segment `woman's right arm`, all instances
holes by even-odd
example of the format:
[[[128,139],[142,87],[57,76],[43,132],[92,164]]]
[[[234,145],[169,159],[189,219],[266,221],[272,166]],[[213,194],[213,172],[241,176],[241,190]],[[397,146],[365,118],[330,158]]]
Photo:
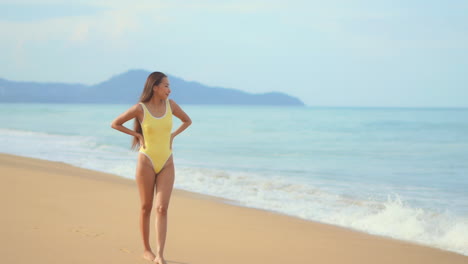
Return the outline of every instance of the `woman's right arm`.
[[[112,121],[111,126],[114,129],[118,130],[122,132],[138,138],[140,140],[140,144],[144,147],[144,143],[143,136],[139,133],[138,133],[133,130],[126,128],[126,127],[122,125],[129,120],[130,120],[134,118],[141,118],[143,114],[141,106],[138,104],[136,104],[130,108],[125,112],[118,116],[117,118]]]

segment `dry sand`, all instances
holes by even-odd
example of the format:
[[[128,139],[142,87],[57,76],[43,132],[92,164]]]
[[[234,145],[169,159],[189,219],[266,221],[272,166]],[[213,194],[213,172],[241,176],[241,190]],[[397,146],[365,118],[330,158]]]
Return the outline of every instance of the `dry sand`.
[[[16,263],[151,263],[141,257],[143,249],[138,225],[139,203],[138,191],[134,181],[117,176],[74,167],[66,164],[0,154],[0,186],[2,215],[0,225],[1,263],[9,264]],[[445,264],[468,263],[468,257],[446,251],[367,234],[329,225],[322,224],[261,210],[240,207],[224,203],[217,198],[174,189],[170,203],[168,231],[164,256],[169,264],[210,264],[253,263],[257,264],[314,263],[370,263],[374,264],[391,263],[436,263]],[[151,228],[151,244],[155,250],[154,213],[153,209]]]

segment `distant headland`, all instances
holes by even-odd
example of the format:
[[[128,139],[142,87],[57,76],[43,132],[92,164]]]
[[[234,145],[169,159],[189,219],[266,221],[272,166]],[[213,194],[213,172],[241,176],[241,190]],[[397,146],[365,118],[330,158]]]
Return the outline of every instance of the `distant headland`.
[[[0,78],[0,102],[23,103],[107,103],[114,104],[127,103],[132,104],[137,102],[142,91],[146,79],[150,72],[143,70],[130,70],[124,73],[119,74],[101,83],[93,85],[55,83],[22,82],[5,80]],[[201,104],[205,105],[209,104],[228,105],[253,105],[304,106],[305,104],[299,99],[280,92],[272,92],[260,94],[254,94],[234,89],[218,87],[210,87],[197,82],[189,82],[177,77],[168,74],[171,84],[171,97],[180,104]]]

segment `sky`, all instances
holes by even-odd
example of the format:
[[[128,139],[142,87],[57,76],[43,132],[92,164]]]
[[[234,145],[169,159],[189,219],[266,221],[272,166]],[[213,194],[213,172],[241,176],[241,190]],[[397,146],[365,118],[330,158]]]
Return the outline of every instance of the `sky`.
[[[134,1],[120,0],[107,1],[91,0],[74,1],[68,0],[0,0],[0,78],[17,81],[55,82],[95,84],[132,69],[163,72],[190,81],[194,81],[211,86],[239,89],[250,93],[281,92],[297,97],[309,106],[412,107],[468,107],[468,0],[435,1],[431,0],[290,0],[286,1],[270,0],[207,1],[173,0],[169,1],[145,0]]]

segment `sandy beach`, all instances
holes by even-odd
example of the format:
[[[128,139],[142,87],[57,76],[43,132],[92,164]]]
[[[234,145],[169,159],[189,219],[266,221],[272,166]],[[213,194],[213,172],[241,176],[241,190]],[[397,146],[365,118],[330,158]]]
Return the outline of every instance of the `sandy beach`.
[[[113,175],[75,167],[62,163],[0,154],[0,186],[2,214],[0,243],[2,263],[151,263],[141,257],[143,249],[138,227],[139,199],[135,181]],[[468,263],[468,257],[437,249],[367,234],[330,225],[322,224],[261,210],[246,208],[227,204],[218,198],[174,189],[169,208],[168,236],[166,241],[165,258],[170,264],[295,263],[373,263],[442,263],[447,264]],[[155,250],[154,213],[153,209],[151,229],[151,244]]]

